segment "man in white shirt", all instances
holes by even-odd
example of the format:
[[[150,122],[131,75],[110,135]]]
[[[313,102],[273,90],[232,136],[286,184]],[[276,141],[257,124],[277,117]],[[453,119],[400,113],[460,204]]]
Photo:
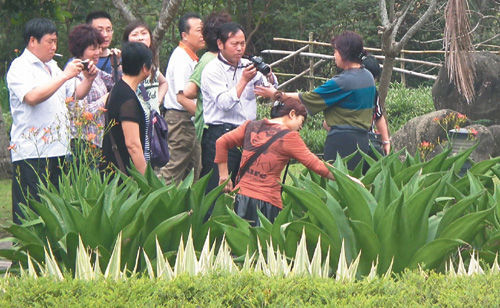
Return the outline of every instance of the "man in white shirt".
[[[89,70],[84,72],[85,77],[77,86],[74,77],[82,71],[83,65],[79,59],[70,61],[63,72],[53,59],[57,46],[57,29],[53,22],[44,18],[35,18],[26,23],[24,33],[26,47],[23,53],[13,61],[7,74],[7,84],[10,96],[10,105],[13,121],[11,132],[11,142],[10,146],[13,165],[12,199],[13,207],[13,221],[18,224],[21,222],[18,216],[25,217],[19,207],[19,203],[27,204],[26,200],[28,195],[37,198],[38,176],[43,182],[47,176],[57,186],[57,178],[60,173],[59,164],[69,152],[69,129],[68,112],[66,101],[68,97],[82,98],[86,96],[98,71],[93,63],[89,63]]]
[[[179,21],[179,31],[181,36],[181,40],[170,57],[165,76],[169,85],[167,93],[164,100],[164,106],[166,110],[165,118],[168,125],[168,139],[170,159],[167,165],[161,169],[160,173],[165,179],[168,184],[172,182],[179,183],[194,169],[194,180],[198,179],[201,168],[201,150],[199,142],[197,141],[193,118],[194,114],[186,110],[195,110],[186,106],[191,105],[195,105],[197,101],[188,99],[183,95],[183,89],[188,82],[191,75],[198,60],[196,52],[202,49],[205,44],[202,34],[202,21],[198,15],[192,13],[188,13],[181,17]]]
[[[215,155],[215,142],[222,135],[240,125],[247,120],[254,120],[256,116],[257,105],[254,90],[255,85],[267,85],[272,84],[276,87],[277,81],[273,73],[269,73],[267,77],[257,71],[250,60],[242,58],[245,52],[246,44],[246,38],[243,28],[235,23],[224,23],[220,28],[217,41],[219,52],[217,58],[207,64],[202,72],[201,85],[203,100],[203,116],[208,128],[204,130],[202,141],[202,171],[200,176],[204,176],[213,170],[213,174],[207,186],[207,192],[218,186],[219,181],[218,166],[214,163]],[[234,182],[239,169],[241,157],[241,150],[234,148],[229,151],[228,168]]]

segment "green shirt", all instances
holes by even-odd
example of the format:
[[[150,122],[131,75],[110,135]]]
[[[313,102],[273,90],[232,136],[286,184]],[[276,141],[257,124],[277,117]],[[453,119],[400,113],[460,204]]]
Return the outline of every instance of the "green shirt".
[[[216,54],[209,52],[205,52],[199,60],[195,67],[193,72],[189,80],[190,81],[195,83],[198,87],[198,93],[196,110],[195,115],[195,122],[194,122],[197,138],[201,141],[203,133],[205,126],[203,115],[203,99],[201,91],[201,78],[202,72],[206,65],[211,61],[216,58]]]

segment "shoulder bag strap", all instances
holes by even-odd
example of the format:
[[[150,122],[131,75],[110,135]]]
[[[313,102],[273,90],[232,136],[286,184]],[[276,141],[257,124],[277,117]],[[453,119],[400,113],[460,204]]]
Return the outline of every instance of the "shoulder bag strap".
[[[239,170],[237,181],[238,182],[248,170],[249,168],[262,153],[271,145],[274,141],[290,132],[291,131],[286,129],[278,132],[274,135],[264,144],[257,148],[255,152]]]
[[[113,151],[119,170],[126,174],[126,169],[117,147],[117,145],[111,130],[111,128],[108,133],[110,138],[112,151]],[[110,123],[108,113],[109,111],[108,106],[109,98],[109,94],[108,96],[105,105],[108,110],[108,111],[104,113],[105,115],[105,121],[106,123]]]
[[[115,84],[117,83],[119,79],[118,72],[119,63],[118,62],[117,56],[113,53],[114,54],[111,54],[112,73],[113,80]]]

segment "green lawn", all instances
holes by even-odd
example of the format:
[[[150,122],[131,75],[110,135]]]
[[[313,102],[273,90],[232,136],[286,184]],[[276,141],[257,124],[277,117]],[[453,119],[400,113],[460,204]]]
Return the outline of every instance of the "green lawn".
[[[7,223],[12,221],[11,206],[12,203],[11,198],[11,180],[10,179],[6,180],[0,180],[0,226],[5,226]],[[4,237],[7,234],[0,229],[0,238]]]

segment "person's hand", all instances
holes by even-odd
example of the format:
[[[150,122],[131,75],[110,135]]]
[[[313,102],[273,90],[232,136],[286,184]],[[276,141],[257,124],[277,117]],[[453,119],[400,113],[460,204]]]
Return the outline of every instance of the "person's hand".
[[[72,61],[67,64],[63,72],[67,79],[70,79],[78,75],[83,69],[83,64],[81,64],[81,60],[79,59],[73,59]]]
[[[233,190],[233,186],[232,181],[230,178],[229,181],[228,181],[222,191],[227,193],[232,191]],[[219,185],[221,185],[229,178],[227,177],[220,177],[219,180]]]
[[[110,53],[116,55],[119,60],[121,57],[121,50],[116,48],[111,48],[110,51]]]
[[[255,68],[253,64],[251,64],[243,69],[242,75],[242,79],[244,79],[247,83],[255,77],[257,73],[257,69]]]
[[[254,91],[254,92],[256,95],[268,98],[273,98],[275,93],[278,91],[272,86],[268,87],[262,86],[255,86]]]
[[[272,71],[271,67],[270,70],[269,74],[266,75],[267,80],[270,84],[274,84],[275,82],[274,76],[272,72]]]
[[[89,61],[88,66],[88,70],[85,70],[85,69],[82,71],[85,78],[90,79],[88,80],[93,80],[96,78],[98,71],[97,67],[96,66],[93,62],[94,61]]]
[[[323,128],[328,132],[330,131],[330,126],[328,126],[327,122],[324,120],[322,124]]]
[[[347,175],[352,181],[358,184],[363,187],[365,187],[363,183],[358,179],[354,177]]]
[[[385,143],[387,144],[382,144],[382,148],[386,156],[387,155],[390,153],[390,145],[391,147],[390,143]]]

